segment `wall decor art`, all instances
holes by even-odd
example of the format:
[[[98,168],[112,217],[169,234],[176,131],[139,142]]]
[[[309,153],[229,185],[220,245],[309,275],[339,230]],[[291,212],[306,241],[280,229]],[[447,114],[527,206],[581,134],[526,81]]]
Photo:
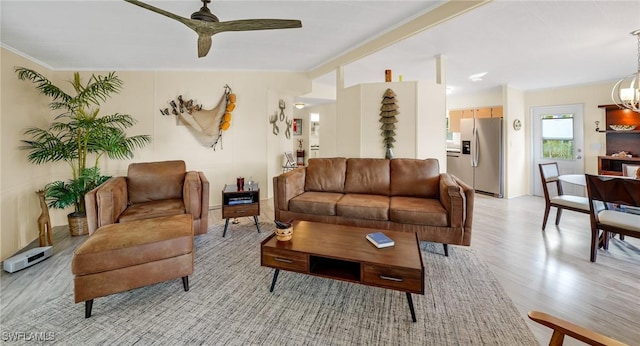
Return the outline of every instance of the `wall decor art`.
[[[386,150],[385,154],[385,158],[390,159],[394,158],[392,149],[394,146],[396,132],[395,132],[397,120],[395,116],[400,113],[396,110],[399,108],[396,102],[396,95],[392,89],[387,89],[383,96],[379,122],[383,123],[380,128],[383,139],[383,145]]]
[[[285,135],[287,139],[290,139],[291,137],[291,130],[293,122],[293,120],[289,120],[289,118],[287,117],[285,122],[286,126]]]
[[[211,109],[204,109],[202,105],[196,104],[194,100],[185,100],[181,94],[177,98],[177,104],[174,99],[168,102],[171,107],[171,112],[168,107],[160,110],[161,114],[166,116],[172,114],[181,122],[186,125],[192,135],[204,146],[216,149],[218,142],[222,150],[222,133],[231,127],[232,113],[236,107],[236,94],[232,93],[232,89],[228,85],[224,85],[224,91],[220,99],[215,107]]]
[[[269,117],[269,123],[272,124],[272,133],[277,136],[278,135],[280,130],[277,124],[278,118],[278,114],[276,110],[273,115]]]
[[[301,136],[302,134],[302,119],[298,118],[294,118],[293,121],[293,134],[296,136]]]

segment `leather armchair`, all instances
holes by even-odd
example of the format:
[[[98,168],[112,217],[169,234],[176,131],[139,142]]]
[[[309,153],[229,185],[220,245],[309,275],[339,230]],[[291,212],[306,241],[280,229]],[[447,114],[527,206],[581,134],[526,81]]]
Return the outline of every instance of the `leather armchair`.
[[[127,222],[144,219],[183,214],[192,214],[194,234],[202,234],[207,232],[208,222],[209,196],[209,183],[203,172],[191,171],[186,171],[185,161],[164,161],[160,162],[134,163],[129,165],[127,176],[121,176],[113,177],[85,195],[85,201],[88,226],[90,235],[100,227],[110,224]]]

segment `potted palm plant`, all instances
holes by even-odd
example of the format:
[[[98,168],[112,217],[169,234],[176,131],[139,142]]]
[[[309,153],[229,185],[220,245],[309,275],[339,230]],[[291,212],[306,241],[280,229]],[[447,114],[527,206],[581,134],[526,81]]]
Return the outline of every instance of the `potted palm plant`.
[[[99,117],[99,105],[122,89],[123,82],[112,72],[106,75],[93,75],[84,85],[78,72],[74,73],[74,78],[70,82],[76,95],[70,95],[35,70],[19,67],[15,69],[19,79],[33,82],[39,92],[51,98],[50,109],[61,112],[47,128],[31,127],[23,133],[30,138],[22,140],[23,144],[20,148],[29,151],[27,159],[34,164],[40,164],[63,161],[71,167],[71,178],[66,181],[56,181],[46,185],[45,194],[49,207],[63,209],[74,205],[74,211],[68,215],[70,231],[72,235],[87,234],[86,215],[84,199],[85,194],[105,181],[110,177],[100,174],[98,166],[100,159],[105,156],[111,159],[123,159],[132,158],[134,149],[140,148],[152,141],[149,135],[127,136],[125,130],[135,125],[135,120],[131,115],[117,113]]]

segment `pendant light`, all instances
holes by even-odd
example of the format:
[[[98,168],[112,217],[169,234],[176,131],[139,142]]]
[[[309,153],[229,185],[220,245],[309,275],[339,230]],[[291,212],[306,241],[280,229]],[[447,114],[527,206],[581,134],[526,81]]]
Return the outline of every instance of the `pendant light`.
[[[638,60],[638,68],[637,72],[618,81],[614,86],[611,94],[613,102],[621,108],[625,108],[640,113],[640,29],[632,32],[630,34],[637,36],[638,46],[637,54]]]

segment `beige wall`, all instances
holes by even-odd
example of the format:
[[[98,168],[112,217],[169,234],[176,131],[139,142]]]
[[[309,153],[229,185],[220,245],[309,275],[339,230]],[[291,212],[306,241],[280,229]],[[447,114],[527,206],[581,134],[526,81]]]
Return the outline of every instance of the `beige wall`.
[[[310,107],[304,109],[305,111],[304,120],[308,127],[305,130],[303,124],[303,132],[308,137],[311,130],[310,128],[309,113],[318,113],[320,118],[319,125],[319,140],[320,150],[319,157],[338,157],[336,143],[338,123],[337,112],[337,103],[335,102],[326,103]],[[305,146],[308,146],[309,142],[308,138],[304,138],[306,142]]]
[[[426,82],[393,82],[391,83],[378,83],[362,84],[339,90],[337,104],[338,124],[336,141],[338,156],[353,157],[370,157],[385,158],[385,151],[380,133],[380,108],[383,95],[387,88],[391,88],[396,95],[399,114],[393,151],[394,157],[423,158],[436,158],[442,163],[446,163],[445,132],[445,90],[444,86]],[[441,171],[446,171],[446,166],[441,164]]]
[[[284,137],[285,125],[280,122],[281,131],[279,136],[272,135],[268,117],[278,110],[277,103],[282,97],[287,103],[286,115],[293,118],[292,98],[310,92],[311,83],[304,74],[255,72],[124,71],[117,74],[125,82],[123,91],[102,107],[101,114],[127,112],[139,121],[129,134],[151,134],[153,144],[136,152],[136,157],[129,161],[102,160],[101,167],[104,173],[112,175],[125,174],[129,162],[176,159],[185,159],[188,169],[204,171],[211,183],[211,206],[220,205],[220,190],[225,183],[232,183],[238,175],[251,176],[262,185],[262,198],[272,197],[270,182],[272,176],[281,172],[282,153],[294,146],[294,135],[288,140]],[[16,65],[36,69],[60,86],[72,77],[71,71],[52,71],[2,48],[0,56],[1,95],[0,100],[0,204],[0,258],[5,259],[38,237],[36,218],[41,213],[35,192],[48,182],[69,177],[69,169],[65,164],[33,165],[26,161],[26,152],[18,150],[24,129],[30,126],[47,127],[53,114],[48,109],[49,99],[39,94],[30,82],[18,81],[13,70]],[[508,181],[506,187],[508,197],[529,193],[530,155],[530,107],[579,103],[584,104],[585,172],[597,173],[597,156],[604,153],[605,136],[594,132],[594,121],[604,122],[604,111],[596,107],[608,103],[612,82],[522,93],[507,87],[499,91],[493,90],[477,95],[448,98],[446,107],[450,109],[502,104],[505,99],[507,139],[506,144]],[[432,131],[444,127],[445,98],[443,86],[420,84],[412,96],[402,94],[399,98],[401,122],[415,124],[414,132],[405,135],[413,139],[412,149],[399,149],[403,156],[413,152],[416,157],[436,157],[445,162],[444,131]],[[224,84],[229,84],[238,96],[237,108],[233,113],[232,127],[224,134],[221,147],[214,151],[197,143],[184,126],[177,126],[174,116],[161,116],[158,110],[178,95],[203,103],[206,109],[213,107],[223,91]],[[309,111],[321,113],[321,157],[346,156],[361,157],[360,147],[376,148],[380,145],[379,132],[363,133],[360,118],[347,116],[362,113],[363,105],[352,102],[339,102],[310,108],[304,113],[307,120]],[[362,86],[338,90],[338,98],[342,100],[362,99]],[[67,211],[52,210],[53,225],[65,225]],[[523,121],[523,130],[514,133],[511,123],[520,116]],[[402,119],[411,108],[417,113],[414,120]],[[381,95],[375,94],[370,103],[378,107]],[[417,105],[409,106],[405,103],[410,99],[419,100]],[[380,110],[372,111],[372,118],[378,119]],[[411,83],[404,82],[395,92],[402,90]],[[87,78],[92,72],[83,72],[82,77]]]
[[[527,127],[523,125],[518,132],[512,125],[517,118],[524,125],[525,121],[524,93],[520,90],[506,86],[503,88],[504,96],[503,114],[504,112],[503,125],[505,138],[504,145],[504,197],[511,198],[527,194],[528,179],[527,162],[526,163],[527,154],[526,135]]]
[[[18,80],[14,71],[14,66],[21,66],[40,69],[42,74],[49,78],[53,78],[53,73],[9,51],[2,49],[0,68],[2,76],[1,83],[2,87],[0,115],[1,130],[0,137],[1,144],[0,160],[2,167],[0,178],[0,215],[0,257],[4,259],[23,246],[27,244],[37,236],[37,218],[41,212],[35,191],[51,180],[54,169],[54,165],[40,166],[35,166],[27,162],[25,152],[18,150],[22,134],[27,127],[34,126],[47,126],[50,115],[48,108],[48,99],[42,96],[29,84]],[[63,170],[65,165],[58,165]]]
[[[595,120],[604,123],[605,112],[597,106],[612,103],[610,95],[614,82],[605,82],[600,83],[524,92],[505,85],[501,90],[491,90],[473,95],[468,95],[448,97],[447,102],[448,109],[453,109],[495,105],[503,105],[505,121],[503,125],[505,129],[505,197],[510,198],[531,193],[531,176],[532,172],[531,159],[531,118],[530,112],[532,107],[574,104],[584,104],[584,168],[586,173],[597,173],[597,156],[605,154],[605,137],[601,134],[595,132]],[[512,124],[517,117],[523,123],[521,131],[514,131]]]
[[[152,135],[153,144],[135,152],[135,159],[126,161],[103,160],[101,164],[102,173],[113,175],[125,174],[129,162],[183,159],[188,169],[203,171],[211,182],[210,205],[219,206],[223,184],[235,182],[237,176],[251,177],[261,184],[262,199],[272,196],[270,185],[271,177],[281,172],[280,162],[283,152],[292,146],[293,136],[287,140],[284,135],[285,125],[279,122],[281,132],[277,137],[272,134],[268,116],[278,109],[278,99],[285,99],[287,106],[285,114],[292,119],[292,97],[310,92],[312,82],[302,73],[252,72],[125,71],[116,73],[125,82],[122,92],[106,102],[101,109],[102,115],[118,112],[132,114],[139,122],[128,133]],[[37,220],[40,210],[35,192],[50,181],[70,178],[69,168],[65,164],[32,165],[26,159],[26,152],[18,150],[24,129],[30,126],[46,127],[53,117],[48,110],[49,99],[39,94],[32,83],[18,80],[13,70],[15,65],[32,68],[47,76],[57,85],[64,85],[72,76],[72,71],[51,71],[3,48],[1,54],[2,89],[1,128],[1,157],[2,169],[1,180],[2,203],[0,239],[0,258],[5,259],[37,237]],[[191,135],[185,126],[178,126],[174,116],[162,116],[158,110],[168,106],[168,102],[180,95],[187,99],[194,99],[208,109],[214,107],[224,91],[224,84],[231,86],[237,95],[237,106],[233,113],[232,126],[223,136],[222,142],[215,151],[199,144]],[[51,210],[53,226],[66,224],[66,215],[70,210]],[[80,73],[85,81],[92,71]]]
[[[584,168],[586,173],[597,174],[597,156],[605,154],[605,135],[595,132],[595,121],[600,121],[600,124],[604,124],[605,117],[605,113],[603,109],[598,108],[598,105],[611,104],[611,90],[615,82],[606,82],[594,84],[544,90],[525,92],[525,122],[523,126],[526,130],[527,157],[528,171],[530,176],[532,169],[530,164],[531,160],[531,120],[530,111],[531,107],[573,104],[584,104]],[[527,193],[530,193],[531,186],[527,186]]]

